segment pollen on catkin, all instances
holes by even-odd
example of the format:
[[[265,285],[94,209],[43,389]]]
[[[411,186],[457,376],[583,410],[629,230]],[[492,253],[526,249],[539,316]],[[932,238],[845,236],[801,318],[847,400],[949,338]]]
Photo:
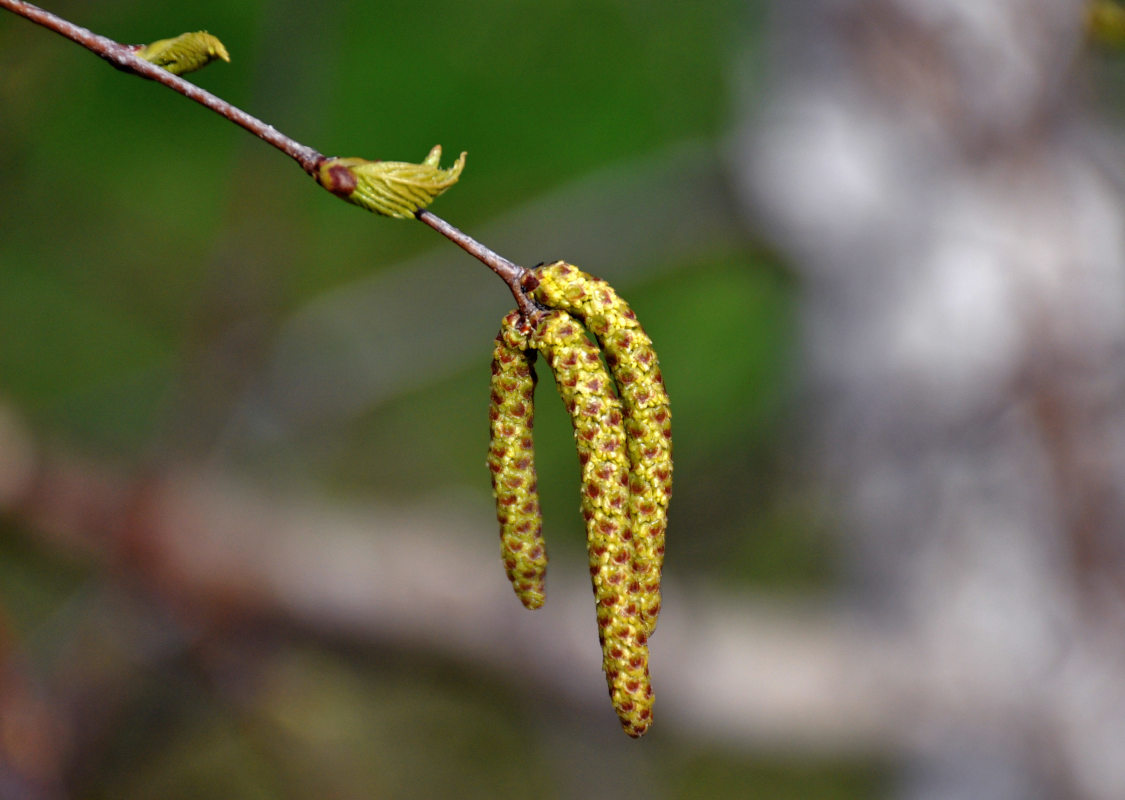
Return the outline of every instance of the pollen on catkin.
[[[490,382],[490,441],[487,461],[490,469],[500,531],[501,558],[509,580],[521,602],[529,609],[537,609],[544,604],[547,556],[542,534],[542,519],[539,505],[533,447],[534,393],[537,378],[534,368],[535,350],[527,348],[527,335],[521,332],[518,312],[513,312],[504,318],[495,343]]]
[[[652,342],[638,322],[634,313],[609,284],[565,262],[559,261],[537,267],[524,282],[537,301],[548,307],[568,311],[581,321],[597,339],[603,350],[623,407],[630,469],[630,514],[635,535],[634,573],[643,590],[641,616],[646,633],[651,634],[655,628],[661,605],[660,586],[668,508],[672,490],[671,416],[668,396]]]
[[[634,571],[634,536],[630,510],[630,466],[622,408],[596,347],[587,337],[581,324],[564,311],[548,311],[540,316],[528,344],[541,352],[552,370],[558,390],[571,417],[581,470],[581,510],[586,523],[588,552],[605,673],[612,703],[627,734],[634,737],[642,736],[652,722],[653,691],[649,680],[647,633],[641,614],[645,589]]]

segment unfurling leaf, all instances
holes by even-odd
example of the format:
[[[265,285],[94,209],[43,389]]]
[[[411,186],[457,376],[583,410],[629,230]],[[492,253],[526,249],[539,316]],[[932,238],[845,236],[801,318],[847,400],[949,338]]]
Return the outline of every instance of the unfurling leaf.
[[[421,164],[387,161],[375,161],[359,158],[331,158],[324,161],[317,170],[316,179],[327,190],[347,201],[380,215],[405,219],[412,218],[458,180],[465,163],[466,153],[462,153],[449,169],[440,169],[441,147],[436,145]]]
[[[195,71],[218,59],[229,62],[230,58],[226,48],[218,38],[204,31],[185,33],[174,38],[159,40],[141,47],[137,52],[137,56],[174,74],[181,75]]]

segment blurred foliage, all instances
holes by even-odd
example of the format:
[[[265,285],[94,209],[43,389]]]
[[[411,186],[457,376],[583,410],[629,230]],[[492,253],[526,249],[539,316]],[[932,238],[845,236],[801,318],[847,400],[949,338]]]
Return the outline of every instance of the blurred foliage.
[[[27,640],[49,629],[53,619],[57,617],[70,599],[79,595],[89,576],[89,571],[85,565],[55,557],[47,557],[35,549],[29,540],[20,535],[20,530],[0,525],[0,607],[5,611],[6,619],[21,639]]]
[[[486,271],[420,225],[371,218],[322,192],[283,156],[179,95],[109,69],[86,51],[5,12],[0,28],[0,388],[42,433],[124,461],[145,456],[183,420],[182,393],[232,326],[253,319],[264,342],[290,314],[324,293],[431,247],[450,247],[450,269]],[[194,76],[198,83],[329,155],[419,160],[434,143],[470,154],[462,181],[433,210],[467,230],[594,170],[692,138],[719,142],[729,122],[727,72],[759,39],[756,6],[731,0],[655,6],[638,0],[515,2],[267,2],[167,4],[58,0],[50,9],[123,42],[143,42],[203,27],[221,37],[233,59]],[[753,762],[655,732],[638,745],[609,725],[604,733],[540,726],[541,700],[418,655],[348,652],[300,641],[268,646],[256,694],[233,701],[206,678],[173,664],[130,665],[147,677],[129,686],[117,732],[85,779],[89,797],[502,797],[528,792],[545,797],[871,797],[874,775],[851,766]],[[669,557],[706,580],[802,590],[824,586],[831,573],[820,524],[804,499],[782,489],[786,461],[777,454],[789,399],[795,323],[793,283],[772,259],[749,248],[738,252],[704,250],[621,287],[656,343],[673,401],[678,469]],[[439,497],[457,491],[489,504],[485,464],[488,341],[480,341],[480,359],[408,389],[331,432],[330,446],[301,441],[306,480],[339,495]],[[104,578],[27,547],[13,528],[0,528],[0,597],[33,647],[81,593],[105,591]],[[553,546],[581,548],[574,458],[566,416],[544,373],[537,429],[546,527]],[[220,407],[237,399],[238,386],[210,398]]]
[[[1114,0],[1088,0],[1086,7],[1086,29],[1090,38],[1099,44],[1114,48],[1121,48],[1125,43],[1125,7]]]

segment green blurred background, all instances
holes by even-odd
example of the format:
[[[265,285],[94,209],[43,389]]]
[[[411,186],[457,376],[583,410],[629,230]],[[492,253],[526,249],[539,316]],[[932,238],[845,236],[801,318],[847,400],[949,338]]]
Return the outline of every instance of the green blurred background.
[[[421,225],[374,218],[321,192],[284,156],[180,95],[109,69],[88,52],[4,11],[0,34],[0,390],[40,437],[129,469],[174,460],[217,464],[270,487],[292,487],[341,501],[491,504],[484,461],[490,338],[512,299],[483,267]],[[723,144],[732,133],[732,76],[758,59],[766,10],[753,2],[650,5],[636,0],[593,2],[265,2],[168,4],[58,2],[49,8],[118,41],[143,42],[203,27],[222,38],[233,58],[193,76],[194,81],[327,154],[418,161],[435,142],[470,155],[461,183],[432,209],[519,263],[567,258],[610,280],[628,297],[657,345],[674,405],[678,479],[670,529],[669,570],[697,584],[795,594],[831,592],[834,567],[821,513],[793,474],[787,421],[795,347],[794,280],[746,233],[723,181]],[[659,728],[639,743],[552,709],[488,675],[431,656],[272,629],[264,698],[251,711],[210,690],[184,658],[141,671],[95,752],[74,769],[74,786],[85,797],[601,797],[871,797],[882,780],[875,764],[811,759],[695,740]],[[358,288],[378,294],[382,271],[411,268],[418,258],[441,271],[389,340],[352,343],[357,348],[398,353],[399,362],[367,397],[329,401],[264,432],[246,419],[247,397],[277,365],[275,346],[312,307],[326,318]],[[83,560],[41,546],[12,520],[0,521],[0,595],[19,643],[42,673],[53,675],[86,597],[114,579]],[[539,416],[540,483],[552,552],[582,553],[575,499],[577,486],[568,424],[545,379]],[[462,316],[448,335],[449,359],[436,358],[453,308]],[[718,176],[717,182],[677,183],[699,174]]]

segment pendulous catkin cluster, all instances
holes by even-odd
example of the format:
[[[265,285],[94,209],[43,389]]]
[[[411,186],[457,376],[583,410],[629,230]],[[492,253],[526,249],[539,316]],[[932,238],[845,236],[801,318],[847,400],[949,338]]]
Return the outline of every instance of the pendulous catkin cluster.
[[[522,286],[545,310],[528,321],[514,311],[504,318],[493,357],[490,460],[505,568],[519,598],[531,609],[542,605],[546,557],[542,540],[532,452],[532,398],[535,379],[532,365],[536,352],[543,354],[571,418],[581,471],[581,508],[587,531],[587,545],[605,673],[611,700],[627,734],[636,738],[644,734],[652,722],[653,693],[649,677],[647,642],[660,611],[660,582],[668,504],[671,496],[671,435],[668,399],[652,344],[629,308],[607,284],[561,261],[530,270]],[[589,340],[587,329],[597,338],[597,346]]]

